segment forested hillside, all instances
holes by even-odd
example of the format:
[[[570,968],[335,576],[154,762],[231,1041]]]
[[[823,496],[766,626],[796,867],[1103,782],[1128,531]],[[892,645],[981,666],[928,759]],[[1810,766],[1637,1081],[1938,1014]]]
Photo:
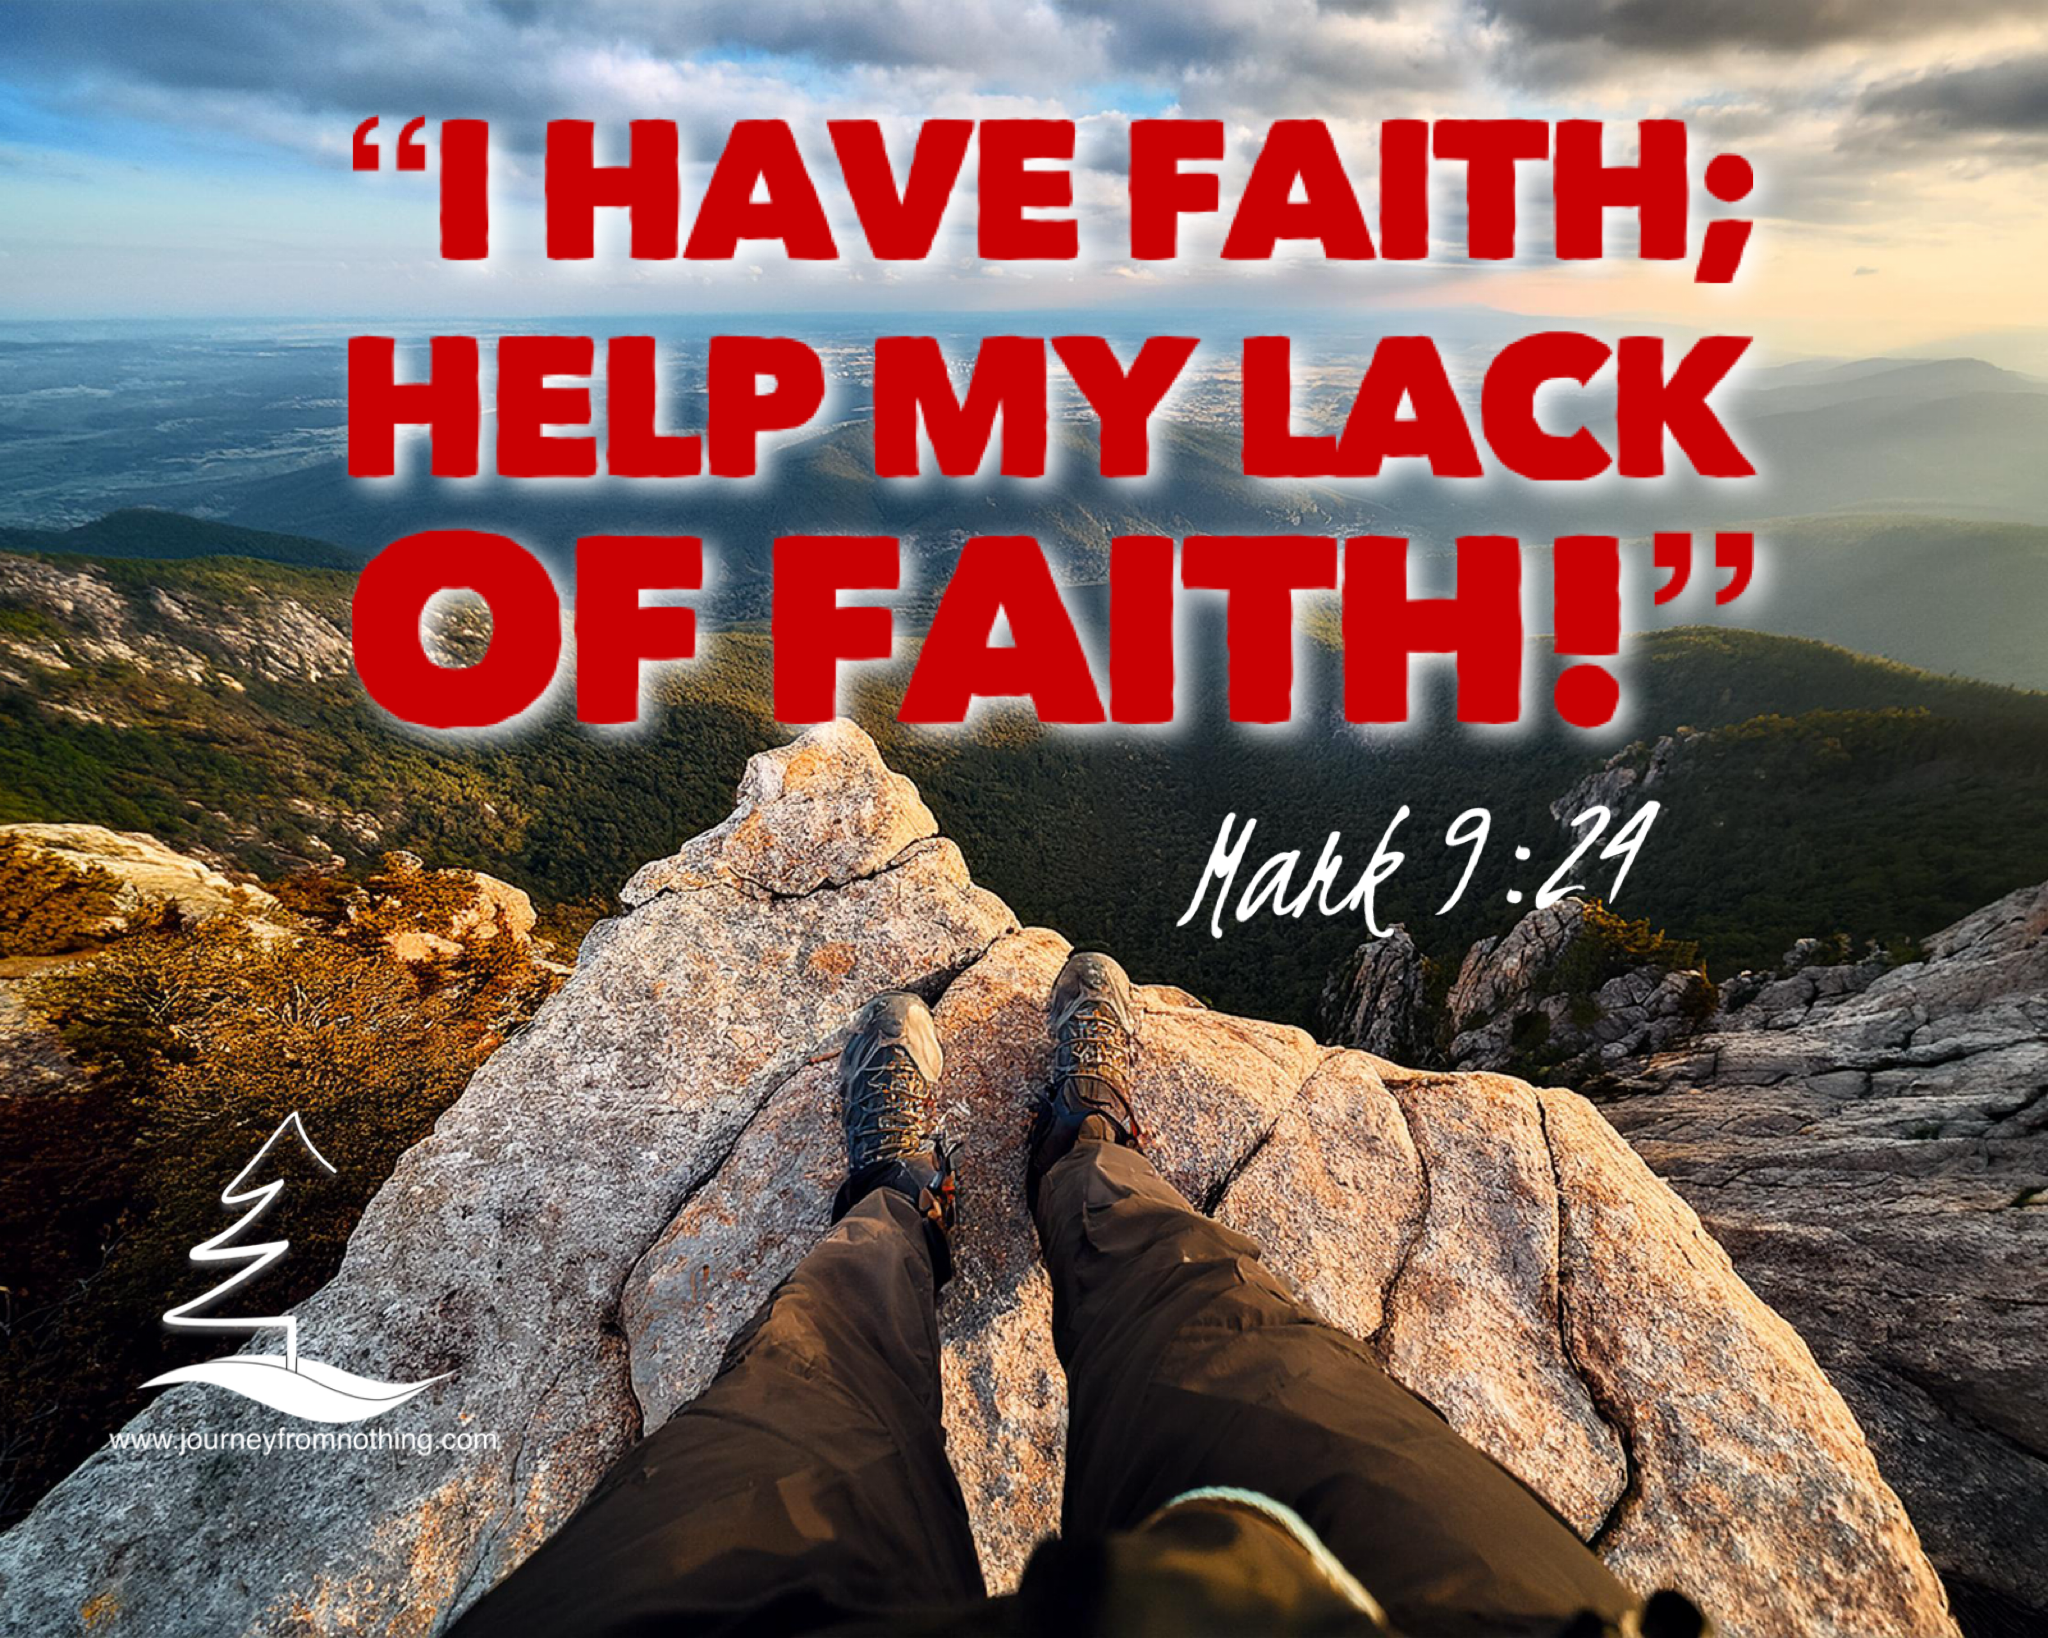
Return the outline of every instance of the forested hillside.
[[[2043,643],[2039,611],[2048,605],[2048,528],[2028,524],[1876,513],[1845,513],[1756,524],[1759,578],[1753,589],[1725,610],[1726,619],[1754,629],[1813,637],[1932,670],[2034,689],[2048,688],[2048,643]],[[1692,620],[1709,605],[1698,591],[1671,605]],[[1648,573],[1650,549],[1638,547],[1638,560]]]
[[[1515,920],[1509,889],[1531,895],[1569,850],[1551,805],[1628,741],[1693,729],[1655,790],[1665,809],[1634,863],[1619,905],[1701,945],[1712,971],[1773,961],[1791,940],[1823,928],[1892,943],[1922,935],[2010,888],[2048,876],[2048,844],[2034,819],[2048,800],[2048,697],[1933,676],[1815,643],[1695,627],[1645,638],[1630,661],[1632,713],[1624,733],[1602,739],[1551,729],[1488,739],[1447,724],[1374,741],[1327,723],[1261,733],[1204,718],[1171,734],[1050,732],[998,711],[954,733],[914,733],[890,720],[899,673],[857,691],[854,708],[1020,914],[1117,947],[1136,967],[1193,984],[1221,1005],[1306,1021],[1326,970],[1362,936],[1360,918],[1226,921],[1176,928],[1226,813],[1259,820],[1238,886],[1274,851],[1302,849],[1298,886],[1332,830],[1344,832],[1340,899],[1401,804],[1413,811],[1395,839],[1409,861],[1380,894],[1381,920],[1404,919],[1426,951],[1445,956]],[[590,733],[559,717],[519,734],[454,740],[404,730],[368,703],[348,668],[348,575],[235,559],[151,561],[0,554],[0,820],[79,820],[144,831],[231,860],[265,878],[409,847],[438,865],[480,867],[528,889],[558,933],[603,912],[630,870],[723,816],[744,756],[788,736],[768,715],[769,639],[746,629],[711,638],[701,661],[670,674],[649,724],[631,733]],[[1442,840],[1455,815],[1478,804],[1492,810],[1491,839],[1456,910],[1438,918],[1467,856]],[[1586,859],[1597,892],[1615,868]],[[1308,689],[1330,699],[1329,677],[1311,674]]]
[[[349,568],[359,567],[365,554],[299,535],[257,530],[150,508],[125,508],[70,528],[0,527],[0,550],[158,559],[234,556],[312,567]]]

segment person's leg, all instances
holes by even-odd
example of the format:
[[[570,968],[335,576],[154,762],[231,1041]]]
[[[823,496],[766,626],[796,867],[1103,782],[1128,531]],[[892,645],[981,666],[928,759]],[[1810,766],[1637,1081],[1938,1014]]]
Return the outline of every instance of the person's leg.
[[[1255,1243],[1193,1210],[1136,1149],[1083,1138],[1042,1179],[1037,1213],[1054,1284],[1054,1341],[1070,1380],[1069,1447],[1063,1525],[1070,1535],[1133,1529],[1171,1500],[1196,1488],[1229,1487],[1260,1493],[1294,1509],[1402,1627],[1421,1633],[1452,1632],[1462,1620],[1490,1630],[1551,1630],[1587,1608],[1613,1618],[1634,1605],[1633,1596],[1540,1500],[1388,1376],[1359,1342],[1318,1319],[1262,1261]]]
[[[1140,1153],[1132,1091],[1136,1053],[1135,1006],[1123,971],[1105,957],[1076,955],[1053,988],[1049,1019],[1057,1041],[1053,1084],[1033,1138],[1027,1184],[1054,1287],[1054,1341],[1069,1378],[1069,1444],[1063,1524],[1077,1540],[1135,1529],[1173,1499],[1209,1487],[1252,1491],[1295,1511],[1401,1627],[1418,1632],[1553,1630],[1585,1610],[1616,1617],[1635,1605],[1632,1595],[1537,1497],[1386,1374],[1360,1342],[1319,1319],[1261,1260],[1257,1244],[1194,1210]]]
[[[457,1638],[534,1634],[583,1635],[810,1631],[853,1616],[980,1598],[985,1591],[962,1497],[944,1451],[932,1261],[924,1221],[906,1195],[882,1188],[863,1198],[809,1254],[736,1338],[716,1379],[701,1396],[622,1458],[579,1512],[455,1628]]]
[[[943,1150],[935,1163],[928,1079],[939,1072],[934,1036],[902,1050],[904,1025],[929,1029],[929,1015],[875,1018],[869,1009],[843,1063],[851,1174],[837,1204],[838,1221],[734,1338],[710,1387],[616,1464],[581,1510],[456,1625],[455,1638],[626,1638],[630,1635],[807,1632],[866,1617],[896,1617],[977,1602],[986,1594],[963,1497],[944,1450],[935,1291],[946,1271]],[[903,1015],[914,998],[885,998]]]

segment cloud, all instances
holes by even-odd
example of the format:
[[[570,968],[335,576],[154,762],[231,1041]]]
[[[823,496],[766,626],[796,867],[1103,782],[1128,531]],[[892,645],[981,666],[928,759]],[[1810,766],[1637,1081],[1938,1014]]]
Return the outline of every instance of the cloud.
[[[549,118],[677,118],[689,154],[714,154],[733,120],[773,112],[819,138],[829,116],[878,116],[895,140],[919,117],[1093,116],[1171,111],[1254,129],[1279,116],[1375,119],[1468,102],[1475,93],[1464,0],[875,0],[857,6],[833,0],[537,0],[356,0],[348,7],[210,4],[193,8],[170,30],[153,0],[10,0],[0,39],[0,75],[49,112],[79,125],[113,118],[345,164],[348,134],[362,117],[486,117],[501,151],[530,166]],[[1099,170],[1105,159],[1084,148],[1079,166]]]
[[[1578,45],[1598,51],[1683,56],[1727,49],[1788,53],[1846,41],[1899,40],[2012,17],[2038,17],[2038,0],[1813,0],[1545,0],[1478,0],[1478,12],[1523,42],[1537,46]]]
[[[1880,270],[1873,266],[1864,265],[1854,268],[1852,276],[1857,277],[1875,276]]]
[[[2048,137],[2048,51],[2030,55],[1984,62],[1965,67],[1944,67],[1870,89],[1859,101],[1861,111],[1925,133],[1959,133]]]
[[[74,119],[115,115],[305,151],[340,152],[355,121],[367,115],[491,118],[509,149],[532,153],[548,117],[678,117],[704,149],[731,120],[766,108],[806,121],[854,111],[907,120],[933,111],[1091,114],[1171,109],[1248,126],[1300,114],[1364,121],[1400,114],[1507,105],[1514,87],[1565,85],[1639,107],[1661,94],[1652,70],[1690,75],[1685,101],[1699,96],[1697,60],[1713,55],[1722,104],[1748,103],[1762,128],[1826,101],[1936,134],[1960,126],[2043,118],[2012,54],[2013,18],[2040,23],[2040,0],[1486,0],[867,0],[694,0],[436,0],[359,0],[347,7],[260,4],[188,6],[168,29],[159,0],[11,0],[0,39],[0,76]],[[1882,76],[1916,66],[1901,43],[1941,32],[1944,44],[1972,45],[1978,32],[1997,35],[1998,59],[1921,79],[1886,87]],[[1832,46],[1859,59],[1816,69],[1807,59]]]
[[[0,156],[0,189],[74,163],[146,171],[210,207],[222,200],[222,155],[285,201],[346,201],[352,243],[369,231],[393,267],[413,245],[395,213],[403,190],[350,185],[348,136],[360,118],[489,118],[511,198],[530,183],[546,119],[596,118],[605,159],[622,159],[626,118],[678,119],[692,169],[709,163],[738,118],[785,117],[813,159],[836,230],[853,230],[822,127],[833,116],[877,117],[898,156],[922,117],[1070,117],[1080,124],[1074,194],[1091,276],[1119,281],[1128,117],[1168,113],[1225,120],[1224,200],[1231,200],[1270,120],[1326,117],[1369,205],[1378,121],[1397,116],[1684,117],[1699,155],[1739,151],[1754,162],[1761,185],[1745,210],[1765,226],[1761,249],[1792,259],[1839,302],[1841,267],[1882,264],[1888,289],[1910,290],[1929,257],[1973,234],[2003,233],[2015,266],[2031,264],[2031,222],[2015,204],[2016,156],[2048,149],[2048,19],[2039,0],[1087,0],[353,0],[347,7],[254,0],[186,6],[168,28],[161,0],[4,0],[0,68],[12,118]],[[1190,266],[1153,270],[1179,289],[1213,264],[1220,218],[1188,223]],[[971,248],[971,210],[949,214],[935,278]],[[1458,242],[1460,194],[1453,176],[1440,189],[1434,228],[1448,250]],[[78,257],[52,231],[44,250],[53,270]],[[1321,276],[1307,263],[1276,269],[1273,287]],[[1526,223],[1537,252],[1546,205],[1533,195]],[[1443,279],[1465,276],[1453,256],[1424,271]],[[219,255],[220,232],[192,239]]]
[[[560,115],[581,63],[602,55],[621,67],[696,69],[733,62],[814,98],[857,89],[911,92],[940,85],[986,93],[1060,95],[1080,86],[1133,82],[1155,91],[1226,90],[1231,82],[1286,81],[1351,100],[1379,85],[1441,78],[1451,52],[1438,24],[1451,14],[1433,0],[937,0],[704,0],[682,7],[665,0],[449,0],[426,8],[406,0],[360,0],[349,6],[202,5],[185,10],[171,29],[154,0],[11,0],[0,40],[0,69],[83,93],[111,85],[220,97],[263,97],[297,112],[431,109],[508,120]]]

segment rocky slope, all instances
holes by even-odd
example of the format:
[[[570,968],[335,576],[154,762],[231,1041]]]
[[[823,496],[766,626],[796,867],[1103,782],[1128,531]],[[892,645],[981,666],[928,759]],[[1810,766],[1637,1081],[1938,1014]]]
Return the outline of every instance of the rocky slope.
[[[277,594],[258,577],[245,575],[240,597],[183,598],[160,586],[143,590],[89,561],[48,560],[0,553],[0,597],[16,617],[0,634],[0,681],[28,687],[29,677],[116,662],[144,677],[246,690],[248,680],[317,682],[347,676],[353,664],[346,631],[335,610]]]
[[[2048,929],[2048,885],[2012,894],[1930,939],[1923,960],[1883,971],[1881,963],[1807,966],[1718,1015],[1709,1029],[1673,1049],[1615,1067],[1622,1083],[1602,1111],[1698,1211],[1756,1290],[1793,1319],[1856,1412],[1963,1606],[1986,1631],[2038,1631],[2048,1616],[2048,1403]]]
[[[1975,1633],[2031,1632],[2048,1616],[2048,1582],[2038,1545],[2048,1533],[2048,1323],[2048,885],[2016,892],[1936,935],[1915,961],[1833,960],[1821,940],[1801,940],[1776,974],[1738,974],[1703,1011],[1699,974],[1641,966],[1575,996],[1563,976],[1590,923],[1587,905],[1563,900],[1471,949],[1438,1019],[1416,1005],[1399,1018],[1379,1017],[1362,1038],[1350,1029],[1365,996],[1407,998],[1422,988],[1411,946],[1394,939],[1367,946],[1334,975],[1328,1008],[1336,1038],[1368,1044],[1392,1031],[1448,1043],[1433,1049],[1459,1068],[1506,1068],[1542,1056],[1588,1077],[1603,1113],[1727,1246],[1744,1278],[1797,1325],[1860,1419]]]
[[[0,1542],[0,1604],[10,1631],[150,1634],[436,1632],[562,1521],[621,1449],[701,1389],[728,1336],[822,1228],[838,1160],[829,1057],[850,1014],[876,989],[908,985],[935,1001],[968,1206],[943,1318],[949,1436],[992,1585],[1006,1585],[1057,1514],[1065,1392],[1047,1332],[1049,1292],[1018,1189],[1026,1109],[1048,1065],[1042,997],[1068,946],[980,890],[920,799],[854,727],[837,723],[750,762],[732,818],[627,884],[624,914],[594,929],[570,981],[483,1069],[370,1205],[337,1278],[298,1310],[302,1348],[324,1361],[390,1381],[454,1374],[382,1424],[436,1448],[299,1457],[103,1450]],[[1170,987],[1144,988],[1141,1097],[1162,1170],[1193,1199],[1251,1232],[1334,1320],[1368,1339],[1393,1372],[1545,1495],[1632,1582],[1691,1590],[1737,1635],[1950,1634],[1944,1594],[1853,1419],[1796,1334],[1745,1286],[1691,1212],[1579,1097],[1491,1074],[1426,1074],[1362,1052],[1322,1050],[1304,1032],[1210,1012]],[[165,1392],[129,1429],[140,1435],[261,1433],[273,1416],[190,1386]]]

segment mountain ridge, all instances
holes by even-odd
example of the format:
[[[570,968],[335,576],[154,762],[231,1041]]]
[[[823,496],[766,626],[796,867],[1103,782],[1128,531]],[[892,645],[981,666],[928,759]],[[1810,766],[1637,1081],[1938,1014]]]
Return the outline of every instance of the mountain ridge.
[[[150,507],[130,507],[113,510],[88,523],[62,528],[0,526],[0,550],[143,559],[182,559],[198,557],[236,557],[314,568],[356,570],[367,560],[367,555],[322,540],[261,530]]]

